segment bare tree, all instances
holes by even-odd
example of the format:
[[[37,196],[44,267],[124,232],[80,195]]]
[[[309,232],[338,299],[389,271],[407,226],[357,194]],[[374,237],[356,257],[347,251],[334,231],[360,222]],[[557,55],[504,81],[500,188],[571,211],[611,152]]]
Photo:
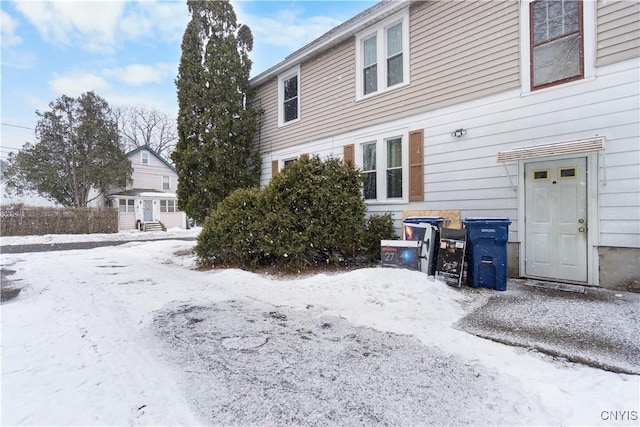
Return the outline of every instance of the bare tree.
[[[125,152],[128,152],[140,146],[146,145],[155,151],[168,161],[171,161],[170,156],[174,149],[177,140],[176,121],[166,114],[159,111],[150,109],[140,106],[123,106],[114,108],[114,115],[117,122],[120,135],[121,143]]]

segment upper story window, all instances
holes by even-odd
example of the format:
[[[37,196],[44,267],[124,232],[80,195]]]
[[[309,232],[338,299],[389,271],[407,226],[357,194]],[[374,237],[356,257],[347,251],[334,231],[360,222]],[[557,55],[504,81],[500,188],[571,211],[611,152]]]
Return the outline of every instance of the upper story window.
[[[408,9],[385,20],[361,33],[356,36],[356,98],[360,99],[400,87],[409,83],[409,28]]]
[[[300,69],[299,66],[279,76],[278,81],[279,126],[299,121],[300,116]]]
[[[142,151],[141,154],[141,164],[146,165],[150,164],[149,163],[149,153],[146,151]]]
[[[583,41],[581,28],[582,16],[582,3],[576,0],[538,0],[530,4],[531,28],[531,54],[532,88],[583,78]]]
[[[521,10],[521,27],[523,90],[527,92],[593,76],[595,75],[595,2],[585,2],[578,0],[536,0],[523,2]]]
[[[408,162],[407,135],[402,134],[387,137],[383,136],[365,139],[359,146],[360,155],[358,165],[364,174],[363,195],[366,201],[405,201],[407,192],[408,170],[407,166]]]
[[[162,179],[162,189],[165,190],[169,190],[170,188],[170,177],[168,176],[163,176]]]

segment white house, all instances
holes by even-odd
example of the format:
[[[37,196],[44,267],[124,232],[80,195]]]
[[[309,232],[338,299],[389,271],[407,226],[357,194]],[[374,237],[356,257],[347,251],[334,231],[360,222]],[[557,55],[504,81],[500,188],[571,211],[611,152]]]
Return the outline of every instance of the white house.
[[[525,0],[517,1],[384,1],[345,22],[250,81],[256,91],[254,102],[264,109],[256,142],[263,157],[261,180],[263,184],[287,162],[305,153],[351,159],[367,174],[363,192],[370,212],[392,212],[399,226],[403,216],[418,212],[440,213],[448,219],[448,227],[459,227],[459,217],[509,217],[509,275],[616,288],[640,279],[640,33],[640,3],[628,1]]]
[[[177,175],[174,167],[148,146],[144,145],[135,149],[127,154],[133,168],[132,180],[133,184],[129,187],[112,191],[108,198],[108,204],[119,209],[119,230],[125,230],[132,229],[149,230],[165,229],[174,227],[187,228],[186,214],[178,210],[176,190],[177,186]]]

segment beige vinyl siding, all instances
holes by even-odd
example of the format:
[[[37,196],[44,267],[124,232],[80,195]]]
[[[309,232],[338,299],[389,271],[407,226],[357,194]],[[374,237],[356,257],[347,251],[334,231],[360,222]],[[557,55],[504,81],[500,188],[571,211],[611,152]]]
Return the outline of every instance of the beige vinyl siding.
[[[598,44],[597,65],[601,66],[640,56],[640,3],[636,1],[611,1],[607,2],[598,2],[598,8],[597,12],[598,20],[597,38]]]
[[[458,2],[416,2],[411,5],[410,26],[410,85],[355,102],[355,37],[350,38],[300,65],[300,122],[277,128],[277,76],[258,88],[257,97],[265,111],[261,124],[259,140],[260,152],[269,152],[385,122],[519,87],[519,11],[517,2],[462,1]],[[456,22],[455,28],[450,24]]]

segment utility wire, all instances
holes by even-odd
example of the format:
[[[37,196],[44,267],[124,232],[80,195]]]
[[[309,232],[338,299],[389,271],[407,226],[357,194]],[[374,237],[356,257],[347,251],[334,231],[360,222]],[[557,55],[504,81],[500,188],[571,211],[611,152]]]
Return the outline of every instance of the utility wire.
[[[36,130],[33,128],[17,125],[9,124],[10,123],[1,122],[2,125],[12,127],[25,129],[30,130]]]

